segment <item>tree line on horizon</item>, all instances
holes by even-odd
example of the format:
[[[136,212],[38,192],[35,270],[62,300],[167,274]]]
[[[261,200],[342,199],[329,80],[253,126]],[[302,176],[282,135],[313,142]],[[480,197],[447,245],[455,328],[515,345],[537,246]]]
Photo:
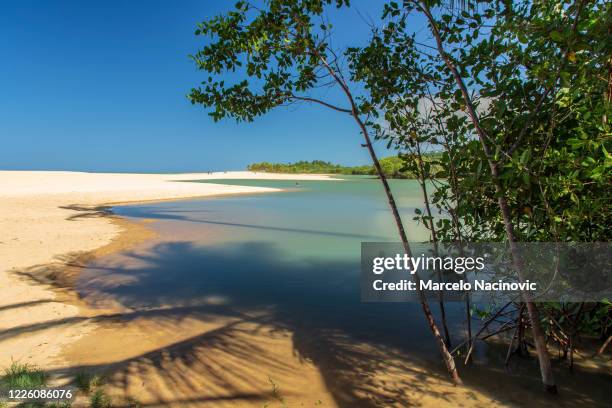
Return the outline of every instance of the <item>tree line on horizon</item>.
[[[609,242],[611,237],[612,163],[609,116],[612,99],[612,43],[610,37],[612,3],[595,0],[520,0],[509,2],[486,1],[448,2],[432,0],[384,1],[382,13],[367,24],[369,39],[365,45],[334,48],[334,29],[326,17],[328,8],[344,13],[352,6],[348,0],[269,0],[258,6],[240,0],[231,11],[200,23],[195,35],[205,37],[205,44],[192,56],[197,68],[208,76],[190,95],[191,103],[203,105],[215,121],[227,118],[248,122],[278,107],[309,103],[333,110],[356,126],[355,136],[370,155],[373,168],[382,185],[400,239],[408,256],[412,255],[407,232],[387,180],[388,174],[373,148],[373,140],[385,141],[403,163],[402,170],[414,176],[421,186],[423,206],[415,211],[414,219],[428,228],[431,243],[460,242],[505,242],[510,249],[510,263],[520,281],[525,268],[517,251],[518,242]],[[479,310],[465,297],[465,339],[457,343],[449,334],[444,298],[438,301],[439,315],[435,316],[428,301],[421,295],[422,310],[452,382],[463,383],[455,361],[460,354],[465,364],[470,364],[476,342],[483,339],[483,328],[473,333],[470,322],[478,315],[481,325],[507,344],[506,365],[515,356],[536,356],[545,390],[558,392],[549,349],[556,347],[571,370],[575,351],[594,342],[600,345],[595,354],[603,353],[612,340],[611,302],[536,302],[524,294],[520,299]],[[416,37],[414,18],[426,20],[427,41]],[[330,89],[338,97],[328,99]],[[228,82],[226,73],[238,80]],[[428,156],[433,149],[441,153]]]
[[[260,162],[251,164],[247,166],[247,170],[257,172],[303,174],[327,174],[350,175],[363,175],[376,176],[377,172],[373,165],[345,166],[326,161],[318,160],[310,161],[299,161],[291,163],[280,163]],[[416,179],[418,175],[406,166],[407,157],[391,156],[380,159],[380,164],[385,177],[395,179]],[[435,160],[436,154],[432,153],[424,156],[424,160],[431,162]]]

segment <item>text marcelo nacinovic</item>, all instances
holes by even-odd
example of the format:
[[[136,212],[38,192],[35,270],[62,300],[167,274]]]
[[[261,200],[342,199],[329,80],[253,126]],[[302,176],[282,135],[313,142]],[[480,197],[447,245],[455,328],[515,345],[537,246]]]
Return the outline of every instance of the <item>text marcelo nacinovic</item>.
[[[567,302],[594,302],[612,298],[612,243],[545,243],[535,242],[515,243],[514,248],[503,242],[495,243],[446,243],[439,244],[410,242],[411,252],[409,256],[402,242],[361,242],[361,299],[365,302],[419,302],[423,294],[429,299],[438,299],[438,295],[443,291],[445,301],[463,301],[467,295],[475,302],[486,302],[512,299],[524,292],[538,301]]]
[[[432,257],[423,255],[415,257],[404,254],[397,254],[392,257],[376,257],[372,259],[372,272],[376,275],[380,275],[390,270],[399,271],[405,271],[413,275],[418,271],[436,270],[441,271],[451,271],[459,275],[473,271],[482,271],[485,267],[485,257]],[[372,282],[372,286],[375,291],[414,291],[417,287],[424,291],[438,291],[442,290],[463,291],[479,290],[484,291],[495,291],[510,290],[533,291],[537,290],[537,284],[528,280],[524,282],[505,282],[501,281],[493,282],[476,279],[473,284],[463,279],[452,282],[438,282],[431,280],[421,280],[417,282],[405,279],[393,282],[386,282],[381,279],[376,279]]]

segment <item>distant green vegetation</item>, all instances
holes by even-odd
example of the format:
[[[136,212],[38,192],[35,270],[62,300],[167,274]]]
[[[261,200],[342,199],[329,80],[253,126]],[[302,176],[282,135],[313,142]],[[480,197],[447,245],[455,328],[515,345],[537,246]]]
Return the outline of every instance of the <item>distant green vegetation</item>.
[[[267,162],[253,163],[247,167],[249,171],[259,172],[282,173],[329,174],[356,175],[377,175],[372,165],[352,166],[344,166],[321,160],[314,160],[312,161],[300,161],[292,163],[271,163]],[[414,174],[410,171],[405,169],[405,160],[410,160],[410,157],[405,157],[391,156],[380,160],[381,167],[388,178],[416,178]],[[433,161],[436,157],[435,153],[428,155],[424,155],[424,161]]]

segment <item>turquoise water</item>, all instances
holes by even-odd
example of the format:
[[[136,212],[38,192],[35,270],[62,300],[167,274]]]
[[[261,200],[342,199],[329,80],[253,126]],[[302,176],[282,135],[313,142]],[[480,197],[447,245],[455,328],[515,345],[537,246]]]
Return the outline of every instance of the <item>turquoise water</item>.
[[[81,278],[79,289],[84,296],[96,292],[116,300],[130,308],[144,310],[162,307],[201,312],[214,306],[214,313],[228,315],[266,309],[271,323],[298,333],[339,331],[351,339],[424,352],[429,356],[433,345],[418,304],[362,303],[360,299],[360,246],[362,241],[397,241],[397,233],[380,183],[377,179],[355,177],[340,181],[298,181],[217,180],[205,182],[285,188],[286,192],[221,197],[116,207],[115,213],[135,220],[152,219],[156,221],[150,224],[159,234],[158,238],[127,253],[109,256],[95,261]],[[410,238],[413,242],[427,239],[427,231],[412,220],[414,208],[422,204],[418,183],[411,180],[392,180],[391,184]],[[433,352],[432,359],[437,362],[437,355]]]
[[[356,260],[359,256],[361,241],[397,241],[397,231],[382,188],[377,179],[352,177],[341,181],[214,180],[205,182],[238,185],[270,187],[285,189],[284,193],[257,194],[136,206],[120,207],[115,210],[117,214],[129,217],[181,221],[184,228],[200,228],[214,233],[206,238],[208,245],[250,242],[269,245],[285,257],[297,260],[306,258],[315,259]],[[392,180],[391,184],[411,240],[418,241],[426,240],[428,236],[426,229],[412,221],[414,209],[422,203],[419,185],[411,180]]]
[[[396,241],[398,235],[382,187],[377,179],[353,177],[340,181],[298,181],[248,180],[228,180],[210,181],[226,184],[282,188],[287,192],[270,194],[235,197],[212,200],[205,203],[207,210],[214,211],[215,217],[206,221],[225,227],[222,236],[225,242],[250,241],[265,242],[271,244],[291,258],[314,257],[318,259],[354,259],[359,253],[361,241]],[[422,203],[419,185],[411,180],[392,180],[391,185],[412,240],[425,240],[428,236],[426,230],[413,222],[414,208]],[[193,203],[185,203],[188,207]]]

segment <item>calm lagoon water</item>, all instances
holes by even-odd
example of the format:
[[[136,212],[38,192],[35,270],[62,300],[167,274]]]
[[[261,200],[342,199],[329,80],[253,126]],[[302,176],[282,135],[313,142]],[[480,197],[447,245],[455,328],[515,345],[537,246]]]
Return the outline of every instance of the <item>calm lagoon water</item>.
[[[139,310],[160,307],[179,307],[214,308],[215,313],[227,314],[266,310],[271,323],[289,329],[295,333],[340,332],[348,338],[422,353],[435,361],[439,360],[433,348],[433,342],[417,304],[361,303],[359,284],[360,242],[365,241],[398,241],[395,227],[380,183],[377,179],[352,177],[342,181],[298,181],[225,180],[205,181],[227,184],[266,186],[290,189],[285,192],[211,198],[115,207],[115,213],[135,220],[154,219],[150,226],[160,233],[158,238],[127,253],[114,255],[95,261],[81,278],[79,288],[83,295],[95,293],[115,299],[125,306]],[[418,184],[410,180],[392,180],[392,185],[411,240],[421,241],[427,238],[426,230],[412,221],[415,207],[422,204]],[[462,308],[456,308],[449,313],[461,322]],[[456,333],[463,327],[453,327]]]

